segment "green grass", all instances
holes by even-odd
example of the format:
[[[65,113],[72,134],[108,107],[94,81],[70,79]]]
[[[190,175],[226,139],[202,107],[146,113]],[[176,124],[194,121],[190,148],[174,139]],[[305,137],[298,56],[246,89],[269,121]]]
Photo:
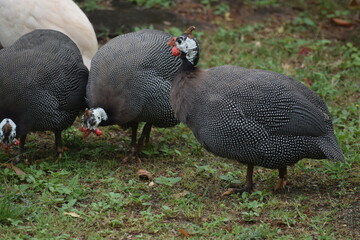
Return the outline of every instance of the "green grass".
[[[252,194],[220,196],[233,183],[244,183],[246,167],[235,161],[214,156],[202,149],[188,128],[182,124],[170,129],[153,129],[150,145],[143,151],[148,155],[141,163],[120,163],[129,152],[130,134],[116,126],[104,128],[104,135],[100,137],[91,136],[84,140],[78,130],[79,120],[63,134],[65,144],[68,149],[61,160],[57,160],[53,149],[54,139],[52,133],[30,134],[28,142],[27,162],[16,165],[27,174],[19,176],[10,168],[0,167],[0,239],[183,239],[187,233],[194,239],[359,239],[360,177],[360,94],[359,90],[360,56],[359,46],[353,43],[324,38],[318,25],[312,26],[307,14],[299,16],[303,21],[295,19],[275,26],[273,20],[237,27],[223,26],[212,32],[199,31],[194,33],[201,41],[201,55],[200,66],[205,68],[227,64],[239,65],[248,68],[266,69],[290,75],[302,82],[312,83],[310,88],[317,92],[327,103],[333,118],[335,131],[346,158],[346,162],[335,162],[305,159],[289,169],[289,184],[284,192],[277,193],[272,190],[277,180],[277,171],[257,167],[254,175],[257,191]],[[324,11],[311,21],[323,21],[330,14],[343,14],[331,10],[324,5],[322,10],[317,4],[315,11]],[[140,169],[145,169],[154,175],[153,183],[139,179],[135,173]],[[16,154],[15,149],[8,156],[0,151],[0,162],[5,163]],[[299,50],[304,46],[312,49],[306,56],[299,55]],[[259,5],[276,5],[279,1],[255,1]],[[180,29],[168,29],[175,34]],[[301,5],[304,1],[297,1],[293,4]]]

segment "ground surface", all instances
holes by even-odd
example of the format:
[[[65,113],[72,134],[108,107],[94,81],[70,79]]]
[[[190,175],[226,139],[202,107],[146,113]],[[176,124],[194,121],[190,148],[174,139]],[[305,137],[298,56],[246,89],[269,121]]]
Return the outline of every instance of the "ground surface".
[[[360,147],[359,143],[360,127],[360,91],[359,10],[348,9],[348,1],[259,1],[201,1],[195,2],[177,1],[177,5],[166,9],[158,8],[147,9],[120,1],[114,6],[108,1],[97,1],[105,9],[90,11],[92,1],[80,1],[94,25],[101,45],[118,34],[141,28],[165,29],[176,35],[191,24],[199,27],[194,34],[200,41],[202,52],[200,66],[205,68],[227,64],[232,64],[250,68],[267,69],[292,76],[306,84],[325,100],[333,117],[335,132],[346,157],[344,163],[305,159],[289,169],[289,184],[284,191],[276,192],[272,190],[277,180],[277,171],[256,167],[255,172],[256,192],[252,194],[221,196],[231,184],[244,184],[246,167],[234,161],[217,157],[203,150],[187,127],[182,124],[170,129],[153,129],[150,143],[146,148],[141,162],[121,162],[129,153],[130,132],[115,126],[103,128],[104,134],[100,137],[91,136],[85,140],[77,129],[80,125],[78,118],[73,126],[63,133],[66,152],[61,160],[55,159],[53,147],[54,141],[52,132],[30,134],[27,144],[26,161],[14,167],[8,164],[18,152],[13,148],[9,155],[0,151],[0,239],[253,239],[360,239]],[[142,180],[135,174],[141,169],[148,171],[154,177],[149,180]],[[352,25],[347,27],[334,23],[334,17],[348,21]],[[145,23],[137,14],[150,16]],[[155,20],[151,17],[154,13],[159,17]]]

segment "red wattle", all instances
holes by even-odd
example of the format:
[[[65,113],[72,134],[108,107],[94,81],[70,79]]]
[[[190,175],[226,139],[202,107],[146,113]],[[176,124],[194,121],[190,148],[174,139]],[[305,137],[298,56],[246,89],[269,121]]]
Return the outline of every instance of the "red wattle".
[[[102,135],[102,131],[98,128],[97,128],[93,131],[97,136],[101,136]]]
[[[175,45],[171,50],[172,55],[175,56],[179,56],[180,55],[180,51]]]
[[[81,127],[78,129],[82,132],[84,132],[83,138],[87,138],[91,132],[91,130],[87,128]]]

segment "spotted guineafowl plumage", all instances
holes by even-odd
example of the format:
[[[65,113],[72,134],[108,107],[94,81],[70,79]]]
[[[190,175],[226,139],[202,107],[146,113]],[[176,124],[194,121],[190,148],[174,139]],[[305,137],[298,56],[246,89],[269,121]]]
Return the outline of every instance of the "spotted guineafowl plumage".
[[[86,107],[85,95],[88,75],[88,71],[82,60],[82,57],[79,50],[72,40],[62,33],[52,30],[35,30],[25,35],[19,39],[11,46],[0,50],[0,119],[11,119],[16,125],[16,134],[20,138],[20,151],[23,153],[26,136],[29,132],[49,130],[55,132],[56,148],[60,155],[62,151],[61,136],[61,132],[72,124],[80,111]],[[8,121],[2,121],[4,125]],[[3,131],[1,135],[7,135]]]
[[[279,182],[276,189],[286,184],[286,168],[304,158],[339,160],[343,160],[343,154],[334,135],[330,114],[324,101],[314,92],[298,81],[284,75],[270,71],[247,69],[235,66],[223,66],[202,70],[194,66],[198,59],[198,43],[191,35],[192,27],[180,37],[171,39],[168,44],[173,46],[172,54],[179,55],[183,62],[181,69],[173,81],[171,93],[171,100],[176,116],[190,128],[197,139],[205,149],[219,156],[237,160],[248,165],[246,188],[240,191],[253,191],[252,175],[254,166],[260,166],[273,169],[279,169]]]
[[[166,43],[171,35],[162,31],[154,30],[143,30],[122,35],[111,40],[100,49],[92,60],[87,89],[87,100],[90,108],[83,118],[85,128],[93,129],[99,125],[105,126],[106,125],[118,124],[124,127],[132,127],[132,141],[131,145],[135,148],[132,154],[137,159],[144,143],[144,139],[148,140],[152,124],[154,127],[170,127],[175,126],[178,122],[174,115],[169,98],[170,86],[175,74],[181,65],[181,60],[169,54],[171,49]],[[137,144],[136,142],[136,135],[139,122],[146,122],[146,123]]]

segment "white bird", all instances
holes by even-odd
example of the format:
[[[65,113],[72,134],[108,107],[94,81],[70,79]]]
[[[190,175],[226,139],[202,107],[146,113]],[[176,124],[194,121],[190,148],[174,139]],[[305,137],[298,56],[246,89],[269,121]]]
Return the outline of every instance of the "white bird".
[[[0,42],[3,47],[6,47],[11,45],[19,38],[25,34],[36,29],[51,29],[59,31],[65,34],[73,40],[77,45],[83,57],[84,64],[90,69],[90,63],[98,48],[97,40],[94,29],[88,18],[80,8],[71,0],[0,0]]]

